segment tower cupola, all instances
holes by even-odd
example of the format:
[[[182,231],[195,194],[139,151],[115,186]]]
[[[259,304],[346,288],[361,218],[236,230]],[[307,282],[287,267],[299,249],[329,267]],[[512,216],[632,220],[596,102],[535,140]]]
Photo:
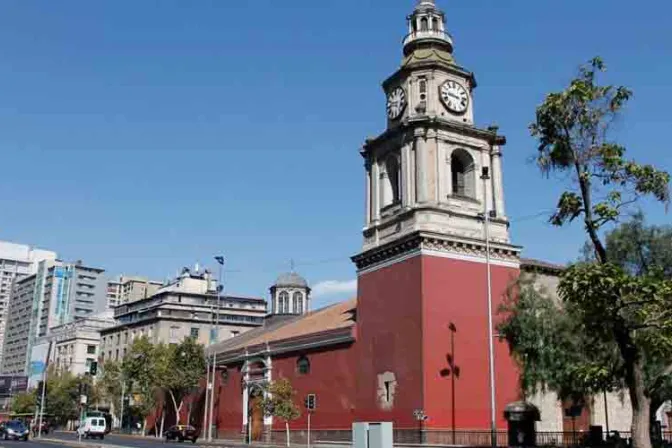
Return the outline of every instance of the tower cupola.
[[[419,48],[426,48],[437,47],[449,53],[453,52],[453,44],[452,37],[445,31],[445,15],[436,5],[434,0],[419,0],[413,12],[408,18],[408,33],[403,42],[404,55],[407,56],[415,50]]]

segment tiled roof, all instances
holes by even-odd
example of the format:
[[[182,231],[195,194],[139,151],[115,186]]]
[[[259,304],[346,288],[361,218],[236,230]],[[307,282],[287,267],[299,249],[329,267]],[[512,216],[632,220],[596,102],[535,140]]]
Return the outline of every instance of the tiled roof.
[[[534,259],[525,258],[521,258],[520,262],[520,266],[522,270],[539,270],[558,274],[566,269],[566,266],[561,265]]]
[[[339,303],[299,316],[288,319],[277,320],[272,318],[268,319],[264,326],[247,332],[223,342],[216,344],[207,350],[211,354],[213,350],[218,354],[230,354],[248,348],[270,344],[277,344],[299,339],[319,339],[319,335],[326,335],[338,330],[346,331],[354,325],[356,310],[356,298]]]

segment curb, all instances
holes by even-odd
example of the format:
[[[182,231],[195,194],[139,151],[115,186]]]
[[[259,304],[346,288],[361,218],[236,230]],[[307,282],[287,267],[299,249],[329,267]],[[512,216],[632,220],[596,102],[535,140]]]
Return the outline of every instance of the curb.
[[[86,441],[71,440],[51,438],[43,438],[45,437],[37,439],[30,439],[32,440],[61,445],[74,447],[101,448],[138,448],[136,447],[119,445],[100,443],[90,441]]]

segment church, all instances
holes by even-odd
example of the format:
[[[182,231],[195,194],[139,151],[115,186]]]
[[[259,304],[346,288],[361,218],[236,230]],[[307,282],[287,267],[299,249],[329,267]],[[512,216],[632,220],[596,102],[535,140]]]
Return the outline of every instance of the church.
[[[306,432],[307,419],[303,398],[314,393],[317,407],[311,415],[314,440],[349,440],[353,421],[393,421],[396,441],[488,445],[491,423],[490,348],[493,356],[495,417],[501,443],[505,443],[504,407],[521,398],[517,368],[506,345],[494,333],[498,308],[519,275],[533,275],[552,287],[563,267],[521,258],[521,248],[509,240],[510,223],[505,208],[502,160],[506,138],[494,127],[479,127],[474,123],[476,76],[456,62],[444,14],[433,0],[419,0],[408,19],[401,66],[382,83],[386,99],[387,129],[363,144],[365,221],[361,251],[352,258],[357,270],[357,297],[316,311],[310,311],[310,289],[306,280],[294,272],[281,276],[271,289],[271,313],[264,326],[210,347],[217,355],[214,423],[219,438],[265,440],[284,436],[284,423],[262,414],[257,405],[266,384],[279,378],[288,378],[297,392],[296,401],[303,415],[289,424],[296,442]],[[535,397],[542,414],[541,430],[567,431],[568,423],[556,398]],[[579,425],[599,424],[599,418],[585,413]]]

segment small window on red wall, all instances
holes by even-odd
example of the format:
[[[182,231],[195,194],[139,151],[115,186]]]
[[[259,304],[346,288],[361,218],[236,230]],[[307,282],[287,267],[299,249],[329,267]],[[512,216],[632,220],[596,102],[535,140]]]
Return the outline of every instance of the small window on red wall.
[[[310,363],[307,357],[305,356],[301,356],[297,361],[297,372],[300,374],[304,375],[310,373]]]

